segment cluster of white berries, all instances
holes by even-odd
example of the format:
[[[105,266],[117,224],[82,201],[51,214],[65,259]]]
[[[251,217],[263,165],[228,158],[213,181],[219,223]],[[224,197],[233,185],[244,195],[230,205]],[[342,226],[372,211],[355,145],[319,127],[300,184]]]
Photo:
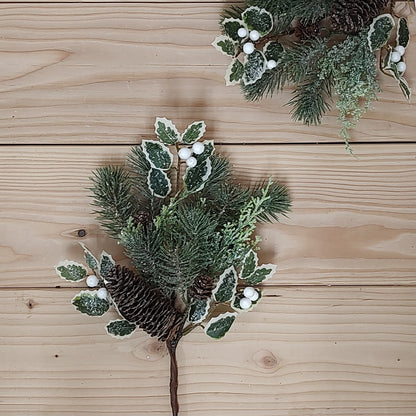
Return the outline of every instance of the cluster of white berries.
[[[97,276],[95,275],[89,275],[86,280],[87,286],[93,288],[98,286],[99,282],[99,280]],[[107,299],[108,293],[106,288],[99,288],[97,292],[97,295],[99,299]]]
[[[255,42],[260,39],[260,33],[256,30],[252,30],[248,32],[246,28],[242,27],[240,27],[237,33],[240,38],[246,38],[248,34],[250,40],[254,42]],[[248,55],[254,52],[255,48],[254,44],[251,42],[248,42],[244,43],[243,48],[244,53]],[[277,64],[275,60],[268,60],[266,64],[267,68],[270,69],[276,68]]]
[[[406,69],[406,65],[402,58],[405,52],[405,48],[403,46],[399,45],[394,48],[394,50],[391,54],[391,60],[393,63],[397,63],[397,68],[398,72],[403,73],[404,73]]]
[[[243,292],[244,296],[244,297],[240,299],[239,306],[240,304],[241,309],[248,309],[252,306],[252,302],[253,302],[257,301],[259,297],[259,293],[252,287],[246,287]]]
[[[178,156],[181,160],[185,160],[187,166],[191,168],[195,167],[197,164],[197,160],[193,155],[192,157],[193,154],[198,155],[203,153],[204,151],[204,146],[203,144],[199,142],[195,142],[192,146],[192,148],[184,147],[181,148],[178,152]]]

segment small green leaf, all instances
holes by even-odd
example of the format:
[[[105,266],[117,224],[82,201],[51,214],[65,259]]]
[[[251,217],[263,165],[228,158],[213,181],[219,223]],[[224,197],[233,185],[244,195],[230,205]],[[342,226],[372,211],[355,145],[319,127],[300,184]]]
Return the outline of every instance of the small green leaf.
[[[265,264],[255,269],[257,270],[255,270],[249,277],[245,279],[245,283],[248,285],[256,285],[261,283],[267,280],[268,279],[275,273],[277,266],[272,264]]]
[[[226,86],[230,86],[238,84],[241,80],[243,76],[244,72],[244,65],[237,59],[233,59],[230,64],[227,68],[225,76]]]
[[[283,51],[284,50],[282,45],[278,42],[271,41],[267,43],[266,43],[263,49],[263,52],[265,56],[266,60],[273,60],[277,62],[278,62]]]
[[[86,278],[88,273],[88,269],[82,264],[76,262],[74,261],[66,260],[60,262],[55,268],[57,274],[63,279],[74,282],[80,281]]]
[[[391,32],[395,25],[393,17],[389,14],[382,14],[374,19],[371,25],[370,25],[367,38],[368,38],[368,43],[371,51],[377,50],[384,46],[388,40]]]
[[[107,312],[109,308],[109,302],[105,299],[100,299],[97,295],[97,291],[82,291],[72,299],[72,303],[76,308],[77,310],[90,316],[100,316]]]
[[[95,271],[99,269],[98,268],[99,266],[98,261],[92,253],[86,246],[84,243],[80,242],[80,244],[82,247],[84,251],[84,255],[87,266],[91,269]]]
[[[111,269],[112,270],[113,269],[115,265],[115,261],[113,260],[112,256],[104,251],[102,251],[100,258],[100,276],[104,279],[106,279]]]
[[[109,323],[106,327],[106,330],[108,334],[118,339],[121,339],[130,337],[131,335],[136,329],[137,328],[136,324],[130,322],[126,320],[121,319],[119,320],[114,320],[110,322]]]
[[[257,30],[261,36],[265,36],[267,34],[272,30],[273,26],[273,17],[271,13],[264,9],[260,9],[259,7],[255,6],[250,6],[242,13],[242,17],[244,22],[250,30]]]
[[[258,50],[254,50],[251,54],[247,55],[244,60],[244,70],[243,81],[245,85],[249,85],[253,84],[262,77],[266,69],[266,59],[263,53]]]
[[[234,56],[236,51],[236,46],[234,41],[229,37],[224,35],[219,35],[221,36],[217,36],[212,44],[216,49],[225,55],[232,56]]]
[[[168,145],[172,145],[176,143],[179,139],[180,135],[175,125],[169,119],[157,117],[155,124],[155,132],[159,140],[164,143]]]
[[[244,280],[246,279],[253,274],[258,265],[258,258],[257,253],[256,253],[252,250],[250,250],[246,255],[243,260],[243,263],[242,268],[240,274],[240,279]]]
[[[206,128],[205,122],[203,121],[199,121],[191,124],[187,127],[181,138],[181,142],[188,144],[192,144],[197,141],[202,137],[205,132]]]
[[[410,35],[408,27],[407,19],[402,17],[398,20],[397,38],[396,39],[397,46],[402,46],[406,48],[408,44],[410,39]]]
[[[235,319],[238,314],[234,313],[226,312],[216,317],[211,319],[208,323],[205,328],[205,333],[209,336],[215,339],[219,339],[225,336],[225,335],[229,330]]]
[[[405,78],[401,77],[400,77],[398,81],[400,87],[404,96],[405,96],[407,100],[410,100],[411,96],[411,90]]]
[[[147,140],[142,140],[142,148],[145,155],[151,166],[157,169],[163,170],[167,170],[172,166],[173,156],[168,147],[161,143],[157,141]]]
[[[201,190],[204,186],[212,171],[212,166],[209,158],[199,163],[195,167],[187,168],[186,173],[184,177],[184,182],[188,191],[193,193]]]
[[[203,321],[206,317],[208,314],[211,299],[207,298],[208,299],[200,299],[194,298],[196,299],[193,299],[190,307],[188,319],[189,321],[195,323],[199,323]]]
[[[166,197],[170,193],[171,189],[171,183],[167,175],[164,171],[158,169],[152,168],[149,172],[148,179],[148,183],[149,189],[154,196],[161,198]]]
[[[244,23],[242,20],[234,18],[227,18],[223,20],[221,24],[224,30],[225,34],[233,40],[236,41],[241,41],[241,39],[238,34],[238,30],[243,27],[244,28],[246,28]]]
[[[212,140],[205,140],[201,143],[204,145],[204,150],[201,154],[197,155],[195,155],[193,156],[197,159],[197,163],[199,163],[205,160],[210,157],[213,153],[215,148],[214,145],[214,141]]]
[[[224,271],[221,275],[217,284],[213,292],[213,296],[215,301],[219,303],[229,302],[233,297],[236,291],[237,281],[237,273],[234,267],[232,266]]]

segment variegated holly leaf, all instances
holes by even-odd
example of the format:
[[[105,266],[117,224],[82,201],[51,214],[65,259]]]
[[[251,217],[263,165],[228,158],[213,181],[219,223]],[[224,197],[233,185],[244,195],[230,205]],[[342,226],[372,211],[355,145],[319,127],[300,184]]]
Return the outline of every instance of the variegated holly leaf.
[[[388,40],[391,32],[395,25],[393,17],[389,14],[382,14],[374,19],[371,25],[370,25],[367,37],[370,50],[373,51],[377,50],[384,46]]]
[[[176,127],[173,122],[165,118],[156,117],[155,126],[155,132],[159,140],[164,143],[168,145],[172,145],[179,141],[180,135]]]
[[[80,291],[72,300],[72,304],[82,313],[86,314],[90,316],[100,316],[107,312],[109,308],[110,304],[106,299],[102,299],[98,297],[97,292],[99,291]]]
[[[187,168],[186,173],[184,177],[184,182],[188,191],[193,193],[201,190],[204,186],[212,171],[212,166],[211,162],[209,158],[199,163],[194,167],[190,168],[190,167]]]
[[[243,28],[247,29],[243,21],[239,19],[235,18],[225,18],[221,23],[221,24],[226,35],[235,41],[240,41],[245,38],[240,38],[238,34],[238,29]],[[247,36],[248,34],[248,29],[247,31]]]
[[[259,296],[257,300],[253,301],[250,307],[246,309],[241,308],[240,303],[241,299],[245,297],[242,291],[237,293],[234,297],[231,302],[231,306],[235,311],[240,312],[247,312],[252,310],[254,306],[256,306],[259,302],[262,296],[262,292],[260,290],[256,290]]]
[[[136,330],[137,326],[135,324],[123,319],[118,319],[120,320],[116,320],[110,321],[106,327],[106,330],[108,334],[118,339],[122,339],[130,337],[132,333]]]
[[[273,264],[264,264],[259,267],[257,267],[253,273],[248,277],[244,280],[247,285],[256,285],[261,283],[265,281],[271,277],[275,273],[277,266]]]
[[[84,251],[84,255],[87,266],[91,269],[95,271],[98,270],[99,266],[98,260],[95,257],[92,253],[86,246],[84,243],[80,242],[80,244]]]
[[[244,65],[236,58],[232,60],[230,64],[227,68],[225,75],[226,86],[230,86],[238,84],[241,80],[243,76],[244,72]]]
[[[193,123],[188,126],[184,132],[181,137],[181,142],[184,143],[188,144],[192,144],[200,139],[204,135],[206,128],[205,122],[203,121],[199,121]]]
[[[167,146],[157,141],[149,140],[142,140],[142,148],[145,155],[151,166],[154,168],[162,170],[167,170],[171,167],[173,159],[173,155]]]
[[[249,250],[245,257],[244,256],[242,267],[240,273],[240,279],[244,280],[246,279],[253,274],[256,269],[258,265],[258,257],[256,252],[252,250]]]
[[[242,18],[248,29],[253,30],[257,30],[261,36],[265,36],[272,30],[273,26],[273,18],[272,14],[267,11],[256,6],[251,6],[244,10],[242,14]]]
[[[237,282],[237,273],[234,267],[232,266],[224,271],[221,275],[213,292],[213,297],[216,302],[221,303],[227,302],[231,300],[235,294],[236,290]]]
[[[234,313],[226,312],[216,317],[211,319],[207,324],[205,328],[205,333],[212,338],[217,339],[223,338],[229,330],[235,319],[238,314]]]
[[[225,35],[218,35],[212,43],[213,46],[224,55],[233,56],[235,55],[236,51],[236,45],[235,41],[231,38]]]
[[[244,63],[244,73],[242,79],[245,85],[249,85],[253,84],[262,77],[266,69],[266,59],[263,53],[256,49],[250,54],[245,56]]]
[[[396,42],[397,46],[402,46],[406,48],[409,42],[410,36],[407,20],[406,18],[401,17],[398,21],[398,25]]]
[[[102,251],[100,258],[100,276],[104,279],[106,279],[110,271],[111,270],[112,270],[115,265],[115,261],[113,259],[111,255],[104,251]]]
[[[277,62],[280,58],[281,55],[283,51],[283,47],[279,42],[271,41],[267,43],[266,43],[263,49],[263,52],[265,56],[266,60],[273,60]]]
[[[88,269],[82,264],[77,262],[68,260],[64,260],[59,263],[55,268],[57,274],[63,279],[74,282],[80,281],[86,278],[88,273]]]
[[[149,189],[154,196],[161,198],[166,197],[170,193],[171,189],[171,183],[167,175],[164,171],[155,168],[151,168],[148,175],[148,185]]]
[[[209,298],[203,299],[199,299],[195,298],[194,300],[193,298],[189,311],[188,320],[193,323],[199,323],[201,322],[207,317],[210,305],[211,299]]]
[[[214,141],[212,140],[205,140],[201,143],[204,145],[204,150],[201,154],[197,155],[195,153],[194,157],[197,159],[197,163],[200,163],[210,157],[213,153],[215,148],[214,145]]]

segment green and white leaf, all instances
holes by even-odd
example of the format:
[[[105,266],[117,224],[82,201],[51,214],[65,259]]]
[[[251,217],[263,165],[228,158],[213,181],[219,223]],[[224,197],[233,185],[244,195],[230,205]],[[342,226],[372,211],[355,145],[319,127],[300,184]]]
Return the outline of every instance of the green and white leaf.
[[[231,302],[231,308],[240,313],[243,312],[248,312],[252,310],[254,306],[256,306],[259,302],[262,296],[262,292],[259,290],[255,289],[259,296],[257,300],[252,302],[252,305],[247,309],[242,309],[240,306],[240,300],[245,297],[243,293],[244,292],[240,292],[235,295]]]
[[[217,339],[224,337],[229,330],[233,323],[237,315],[236,313],[226,312],[216,317],[211,319],[207,324],[205,328],[205,333],[212,338]]]
[[[220,35],[216,37],[212,43],[213,46],[224,55],[233,56],[235,55],[236,51],[236,45],[235,41],[231,38],[225,35]]]
[[[229,66],[227,68],[225,75],[226,86],[230,86],[238,84],[241,80],[243,76],[244,72],[244,66],[238,59],[234,58],[231,62]]]
[[[199,163],[194,167],[190,168],[189,166],[187,169],[184,178],[184,182],[188,191],[194,193],[199,191],[203,189],[207,180],[212,172],[212,167],[211,160],[208,158]]]
[[[399,46],[399,45],[404,47],[405,48],[407,47],[410,39],[410,35],[408,26],[407,19],[403,17],[400,17],[398,21],[398,25],[396,41],[396,45]]]
[[[201,143],[204,145],[204,150],[201,154],[197,155],[195,155],[193,156],[197,159],[197,163],[200,163],[210,157],[213,153],[215,149],[214,142],[214,140],[205,140]]]
[[[148,175],[148,185],[149,189],[153,195],[160,198],[164,198],[170,193],[171,189],[171,183],[167,175],[164,171],[155,168],[151,168]]]
[[[258,258],[257,253],[253,250],[249,250],[247,254],[245,255],[240,273],[240,279],[244,280],[246,279],[253,274],[256,269],[258,265]]]
[[[160,142],[151,140],[142,140],[142,148],[145,155],[151,166],[154,168],[162,170],[168,170],[172,165],[173,159],[173,155],[167,146]]]
[[[269,60],[273,60],[277,62],[280,58],[281,55],[284,50],[282,45],[278,42],[272,41],[266,43],[263,49],[263,52],[267,61]]]
[[[211,299],[210,298],[204,299],[199,299],[195,298],[194,300],[193,298],[189,311],[188,320],[193,323],[199,323],[203,321],[207,316],[209,311]]]
[[[176,127],[173,122],[165,118],[156,117],[155,126],[155,132],[159,140],[164,143],[168,145],[172,145],[179,141],[180,135]]]
[[[247,29],[247,28],[243,21],[239,19],[233,18],[225,18],[221,23],[221,24],[226,35],[232,39],[233,40],[238,42],[244,39],[248,36],[248,29],[247,32],[247,36],[244,38],[240,38],[238,34],[238,29],[243,28]]]
[[[219,278],[216,286],[213,291],[213,297],[216,302],[220,303],[224,303],[230,301],[236,293],[237,281],[238,281],[236,269],[232,266],[224,271]]]
[[[259,7],[255,6],[251,6],[246,9],[242,14],[243,21],[250,30],[257,30],[261,36],[265,36],[272,30],[273,26],[273,17],[271,13],[264,9],[260,9]]]
[[[264,73],[266,69],[266,59],[263,53],[256,49],[250,54],[245,56],[244,63],[244,68],[243,81],[245,85],[249,85],[253,84],[261,78]]]
[[[205,122],[203,121],[197,121],[199,122],[194,122],[188,126],[184,132],[181,137],[181,142],[184,143],[188,144],[192,144],[200,139],[204,135],[206,128]]]
[[[120,320],[114,320],[109,322],[106,326],[106,330],[108,334],[118,339],[122,339],[129,338],[134,331],[135,331],[137,327],[136,324],[135,324],[123,319],[118,319]]]
[[[393,17],[389,14],[382,14],[374,19],[369,29],[367,38],[370,50],[374,51],[379,49],[386,44],[390,36],[390,34],[395,25]]]
[[[68,260],[64,260],[59,263],[55,268],[57,274],[63,279],[68,281],[77,282],[85,279],[88,273],[88,269],[82,264],[77,262]]]
[[[98,291],[82,291],[75,296],[72,300],[72,303],[78,311],[79,311],[90,316],[101,316],[108,311],[110,306],[109,302],[105,299],[100,299],[97,294]]]
[[[259,267],[257,267],[255,271],[249,277],[245,279],[245,283],[248,285],[256,285],[261,283],[267,280],[272,277],[276,270],[277,266],[273,264],[264,264]]]
[[[83,242],[78,243],[80,244],[84,251],[84,256],[87,266],[91,269],[95,271],[96,271],[99,269],[99,265],[98,261],[92,253],[86,246]]]
[[[103,279],[107,278],[109,273],[113,268],[115,266],[115,262],[112,257],[111,255],[104,251],[102,251],[100,258],[100,275]]]

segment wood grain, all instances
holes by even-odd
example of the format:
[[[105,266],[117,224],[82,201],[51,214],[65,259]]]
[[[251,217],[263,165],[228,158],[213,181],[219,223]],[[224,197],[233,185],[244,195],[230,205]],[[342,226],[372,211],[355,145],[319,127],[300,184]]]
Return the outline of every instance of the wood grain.
[[[185,3],[160,4],[155,3],[73,4],[0,4],[0,144],[49,143],[89,144],[96,143],[135,143],[139,132],[144,136],[152,134],[154,116],[159,115],[175,119],[182,129],[192,120],[204,119],[209,125],[208,134],[218,142],[227,143],[257,142],[276,143],[304,143],[341,142],[335,111],[325,117],[321,126],[308,128],[291,120],[290,108],[284,105],[291,97],[290,92],[254,103],[245,102],[238,88],[224,87],[224,73],[230,60],[215,50],[210,44],[219,33],[218,16],[224,5],[216,3]],[[386,76],[382,80],[383,93],[352,134],[351,142],[384,141],[414,141],[415,117],[415,104],[406,102],[395,82]],[[412,41],[406,54],[408,69],[406,75],[411,86],[416,68],[416,52]],[[414,7],[406,4],[401,14],[408,16],[412,33],[416,27]]]
[[[307,415],[366,416],[413,416],[416,412],[416,353],[414,345],[416,334],[416,288],[397,288],[313,288],[301,289],[267,288],[263,299],[254,313],[243,313],[223,340],[215,342],[198,330],[182,340],[179,347],[181,416],[250,416],[303,416]],[[38,290],[0,290],[1,373],[0,384],[0,413],[9,416],[80,415],[149,415],[166,416],[169,412],[168,387],[168,359],[165,347],[140,331],[128,340],[115,340],[104,334],[104,325],[113,317],[90,318],[75,311],[69,301],[77,290],[66,289]]]
[[[278,272],[273,283],[297,285],[304,284],[361,284],[414,284],[416,277],[416,224],[414,220],[416,212],[416,145],[355,145],[357,159],[348,155],[341,145],[304,146],[263,145],[251,146],[219,146],[218,151],[230,158],[239,180],[245,183],[253,183],[270,175],[277,177],[289,187],[293,203],[293,211],[278,224],[262,226],[259,231],[263,238],[262,261],[278,263]],[[93,250],[105,249],[113,253],[117,261],[122,259],[121,248],[101,232],[91,212],[87,190],[91,171],[100,166],[123,163],[130,146],[3,146],[0,156],[0,216],[1,222],[0,243],[2,272],[0,276],[0,287],[37,286],[52,287],[66,283],[57,279],[52,268],[58,262],[67,258],[81,260],[82,252],[76,241],[82,240]],[[78,235],[78,229],[86,230],[87,235],[81,239]]]

